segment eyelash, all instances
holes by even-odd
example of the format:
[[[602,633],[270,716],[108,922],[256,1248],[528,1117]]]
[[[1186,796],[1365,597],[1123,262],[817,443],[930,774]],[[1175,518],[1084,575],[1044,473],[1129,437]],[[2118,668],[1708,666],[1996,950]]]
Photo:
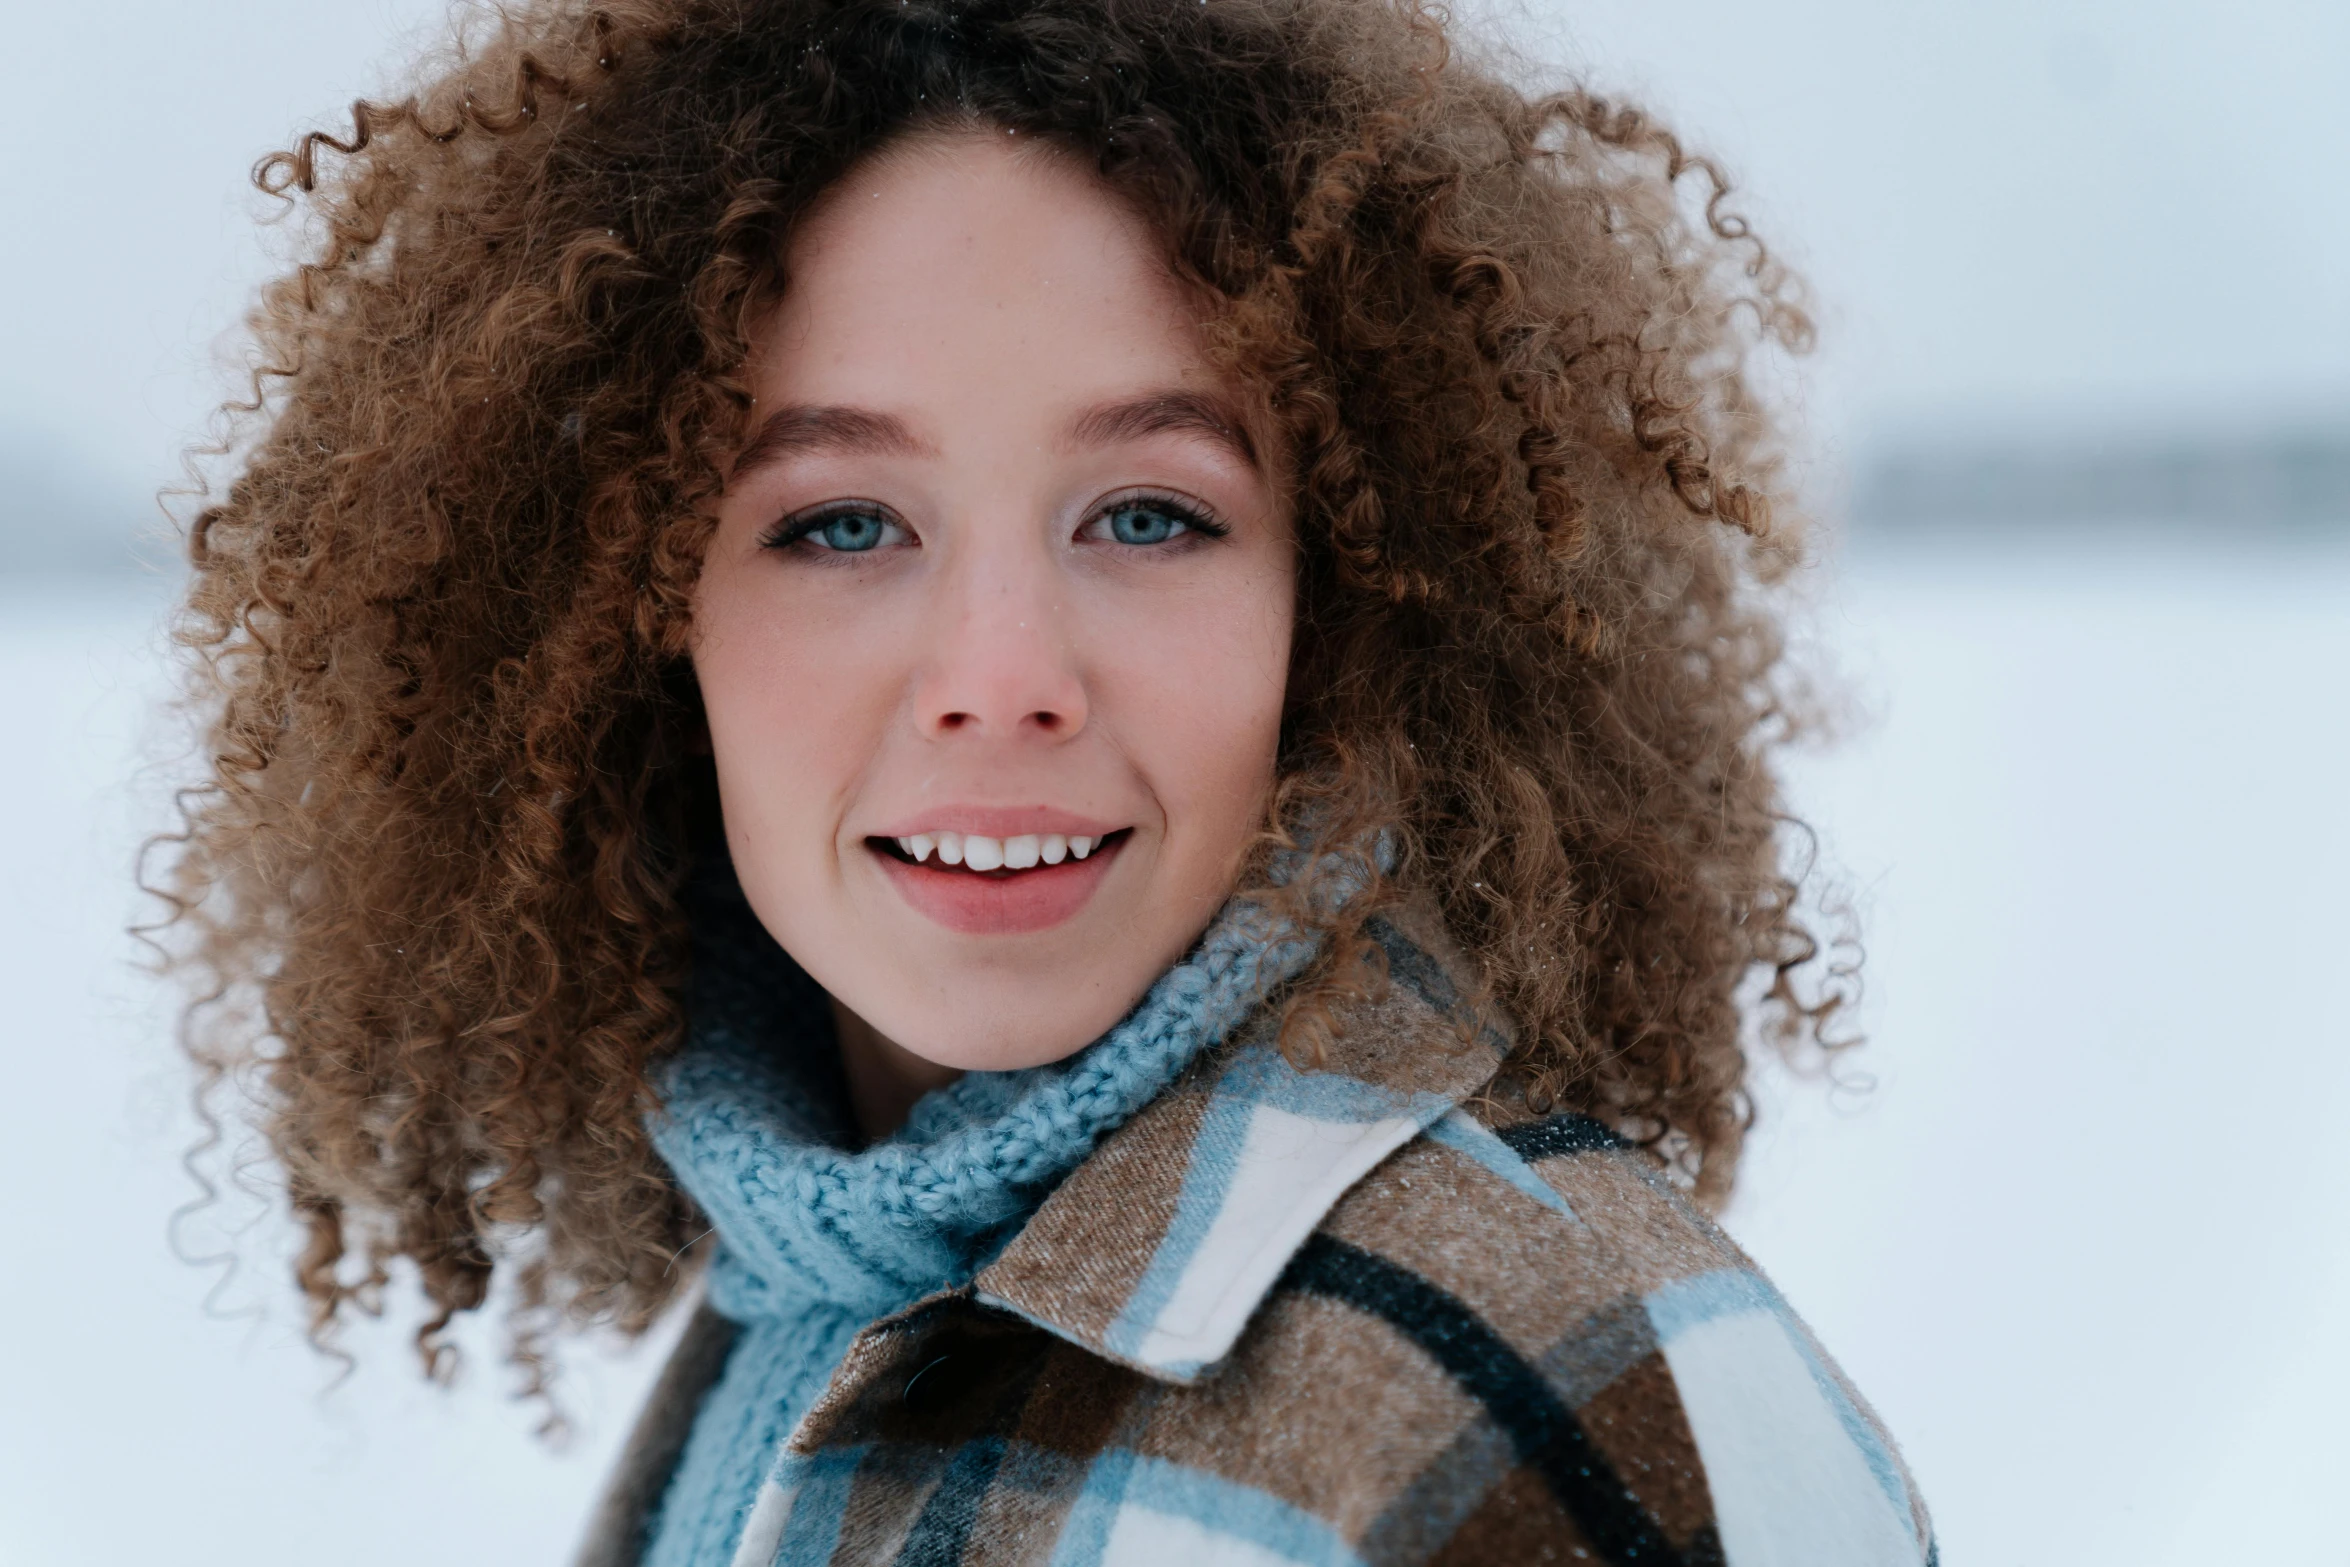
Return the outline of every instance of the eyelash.
[[[1168,492],[1140,490],[1116,494],[1103,501],[1087,516],[1079,531],[1090,529],[1123,507],[1147,504],[1164,511],[1183,524],[1185,534],[1159,545],[1131,545],[1124,548],[1158,551],[1181,547],[1181,537],[1215,540],[1229,536],[1232,528],[1202,502]],[[841,500],[784,518],[771,525],[759,539],[761,549],[787,550],[843,516],[877,516],[910,534],[912,530],[888,507],[871,501]],[[850,557],[868,552],[825,549],[813,553]]]
[[[758,542],[763,549],[784,550],[804,540],[833,521],[852,516],[875,516],[911,535],[912,531],[892,509],[877,502],[849,499],[835,501],[780,519],[766,530]],[[818,550],[811,553],[847,557],[866,552],[829,550]]]
[[[1080,532],[1091,528],[1124,507],[1145,504],[1164,511],[1184,525],[1186,538],[1211,541],[1228,537],[1232,528],[1203,503],[1171,492],[1145,489],[1114,494],[1096,506],[1081,525]],[[1161,552],[1183,546],[1180,538],[1163,544],[1120,546],[1124,548]]]

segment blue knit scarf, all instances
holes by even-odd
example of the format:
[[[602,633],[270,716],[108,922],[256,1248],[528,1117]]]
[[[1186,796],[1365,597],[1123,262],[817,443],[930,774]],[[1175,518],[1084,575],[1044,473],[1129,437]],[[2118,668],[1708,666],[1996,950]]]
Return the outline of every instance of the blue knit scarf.
[[[688,1044],[663,1072],[653,1140],[718,1234],[708,1291],[714,1309],[743,1325],[722,1377],[705,1400],[653,1531],[646,1567],[687,1567],[726,1559],[776,1449],[863,1326],[936,1290],[966,1284],[1105,1135],[1154,1098],[1198,1052],[1228,1035],[1272,988],[1304,967],[1316,945],[1248,904],[1228,905],[1188,954],[1104,1037],[1061,1063],[1005,1073],[972,1072],[920,1099],[901,1131],[854,1152],[826,996],[770,941],[731,886],[697,898]]]

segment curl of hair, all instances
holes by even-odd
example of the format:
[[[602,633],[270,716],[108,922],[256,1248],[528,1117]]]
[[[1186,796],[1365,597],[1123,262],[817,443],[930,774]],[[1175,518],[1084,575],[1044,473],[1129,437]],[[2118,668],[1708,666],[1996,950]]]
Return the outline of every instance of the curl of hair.
[[[1709,1202],[1726,1196],[1746,1122],[1747,1016],[1782,1046],[1819,1038],[1840,997],[1800,998],[1791,978],[1819,949],[1798,917],[1771,751],[1792,729],[1772,593],[1795,553],[1770,504],[1779,471],[1747,361],[1761,340],[1799,349],[1810,330],[1786,276],[1723,204],[1723,176],[1637,110],[1463,55],[1434,14],[1399,0],[542,0],[505,9],[399,102],[357,104],[347,136],[311,134],[255,171],[313,223],[309,260],[265,290],[251,320],[260,362],[233,477],[194,520],[182,637],[209,732],[210,777],[187,794],[161,891],[197,990],[186,1042],[210,1081],[245,1079],[309,1240],[296,1272],[321,1338],[407,1258],[429,1303],[424,1353],[510,1269],[526,1314],[643,1328],[673,1293],[695,1220],[646,1138],[647,1067],[681,1036],[687,820],[708,802],[685,639],[708,508],[745,427],[747,344],[785,285],[781,258],[795,219],[859,157],[922,130],[1002,126],[1064,149],[1153,219],[1179,272],[1215,300],[1212,351],[1263,390],[1288,439],[1302,552],[1298,639],[1268,856],[1310,820],[1321,843],[1390,841],[1398,856],[1289,1004],[1309,1024],[1330,992],[1360,983],[1355,923],[1403,888],[1431,893],[1518,1032],[1512,1071],[1535,1103],[1586,1107],[1666,1148]]]

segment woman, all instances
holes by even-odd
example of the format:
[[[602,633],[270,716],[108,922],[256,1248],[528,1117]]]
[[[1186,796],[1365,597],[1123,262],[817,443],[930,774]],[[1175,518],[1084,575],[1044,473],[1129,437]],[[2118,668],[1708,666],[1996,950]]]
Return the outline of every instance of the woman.
[[[248,1010],[197,1013],[196,1053],[217,1074],[260,1062],[264,1122],[311,1240],[297,1272],[321,1336],[408,1261],[431,1308],[421,1350],[510,1276],[522,1318],[644,1325],[690,1289],[696,1315],[590,1531],[591,1562],[1921,1562],[1931,1533],[1889,1438],[1770,1287],[1700,1212],[1727,1195],[1743,1126],[1741,997],[1763,1034],[1798,1043],[1833,1009],[1790,985],[1813,951],[1779,860],[1771,473],[1740,334],[1803,335],[1772,267],[1712,196],[1685,225],[1677,144],[1635,113],[1454,58],[1434,17],[1373,0],[555,0],[518,10],[405,102],[264,163],[263,185],[309,202],[320,253],[264,296],[258,429],[233,486],[197,523],[190,628],[217,691],[213,786],[194,805],[176,890],[198,961]]]

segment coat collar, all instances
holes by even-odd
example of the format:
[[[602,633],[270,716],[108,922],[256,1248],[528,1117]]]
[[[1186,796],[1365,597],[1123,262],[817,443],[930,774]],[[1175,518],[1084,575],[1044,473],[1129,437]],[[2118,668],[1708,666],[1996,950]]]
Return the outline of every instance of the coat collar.
[[[1364,933],[1380,948],[1389,981],[1376,995],[1332,1009],[1333,1040],[1319,1069],[1299,1071],[1277,1050],[1275,1008],[1197,1063],[1078,1166],[974,1283],[978,1297],[1107,1358],[1168,1382],[1198,1382],[1220,1365],[1290,1259],[1340,1198],[1387,1156],[1492,1079],[1510,1045],[1492,1012],[1470,1005],[1464,969],[1429,910],[1410,908],[1368,920]]]

